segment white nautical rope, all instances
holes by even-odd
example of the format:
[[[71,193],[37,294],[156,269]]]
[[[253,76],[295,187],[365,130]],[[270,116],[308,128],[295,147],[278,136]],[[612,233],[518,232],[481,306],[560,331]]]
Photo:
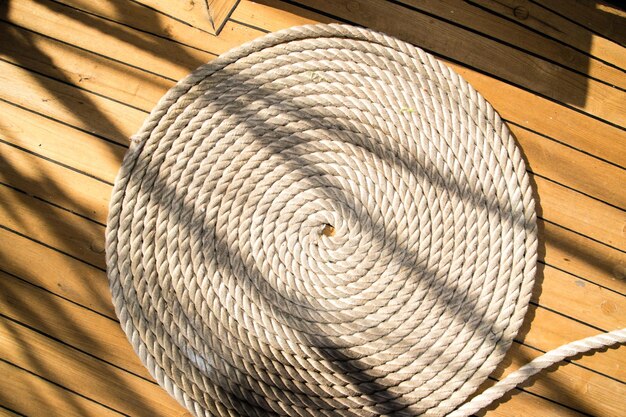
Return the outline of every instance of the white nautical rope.
[[[523,159],[506,126],[490,106],[471,86],[432,56],[411,45],[370,30],[342,25],[313,25],[276,32],[232,50],[188,76],[165,95],[132,140],[112,193],[107,231],[107,264],[113,301],[122,326],[142,361],[161,385],[196,416],[312,416],[445,415],[464,402],[500,363],[523,321],[533,287],[537,250],[534,202]]]
[[[518,386],[522,384],[541,371],[566,359],[577,355],[598,350],[604,348],[613,346],[617,344],[626,344],[626,328],[593,336],[566,344],[545,353],[505,377],[494,385],[461,406],[456,410],[448,415],[450,417],[465,417],[473,414],[487,407]]]

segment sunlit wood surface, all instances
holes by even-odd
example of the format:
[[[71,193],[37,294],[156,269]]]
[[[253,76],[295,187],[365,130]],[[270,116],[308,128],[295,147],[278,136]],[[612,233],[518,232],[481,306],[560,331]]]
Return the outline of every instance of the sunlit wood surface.
[[[172,0],[2,0],[0,10],[0,415],[83,416],[178,416],[189,415],[155,383],[139,361],[120,329],[110,302],[104,259],[104,233],[109,195],[129,138],[165,91],[194,68],[233,47],[271,31],[311,22],[350,22],[379,30],[413,43],[445,60],[493,104],[510,126],[524,152],[539,205],[540,260],[537,284],[525,325],[504,362],[485,383],[485,387],[545,351],[572,340],[625,326],[626,166],[626,13],[596,1],[456,0],[335,1],[311,0],[240,2],[218,36],[171,15]],[[626,347],[578,358],[546,373],[487,411],[486,416],[624,416],[626,408]]]

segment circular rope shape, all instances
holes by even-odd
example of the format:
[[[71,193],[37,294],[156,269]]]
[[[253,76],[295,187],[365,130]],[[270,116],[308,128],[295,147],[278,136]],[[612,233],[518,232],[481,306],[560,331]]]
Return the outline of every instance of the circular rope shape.
[[[418,48],[382,34],[346,25],[303,26],[271,34],[235,49],[193,72],[165,95],[132,141],[113,190],[107,233],[107,263],[114,305],[123,327],[139,356],[158,382],[197,416],[312,416],[443,415],[455,409],[484,381],[504,356],[524,318],[534,280],[537,242],[534,204],[524,162],[507,127],[484,98],[449,68]]]

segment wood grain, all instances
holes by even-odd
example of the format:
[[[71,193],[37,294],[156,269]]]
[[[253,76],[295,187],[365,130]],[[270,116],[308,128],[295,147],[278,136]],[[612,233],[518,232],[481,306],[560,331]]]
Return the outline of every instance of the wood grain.
[[[594,57],[609,64],[614,66],[617,71],[613,74],[618,77],[626,66],[626,58],[623,54],[622,46],[608,39],[593,35],[589,30],[536,3],[529,0],[468,0],[471,4],[480,6],[496,14],[509,19],[517,25],[521,25],[539,32],[544,36],[558,40],[588,56],[587,67],[584,66],[585,60],[581,61],[582,66],[577,69],[610,83],[613,78],[604,78],[600,73],[606,69],[600,63],[589,57]],[[584,56],[579,57],[571,56],[565,59],[573,63]],[[541,41],[542,44],[550,44],[546,41]],[[615,84],[623,87],[622,83]]]
[[[625,73],[620,68],[626,67],[626,59],[621,52],[621,46],[604,39],[603,46],[595,45],[593,52],[589,32],[559,16],[527,0],[472,0],[468,2],[460,0],[401,0],[401,2],[418,10],[437,15],[463,26],[521,49],[525,52],[534,54],[568,68],[611,85],[626,87]],[[566,33],[570,36],[558,36]]]
[[[77,415],[190,416],[150,378],[116,322],[104,267],[104,227],[110,190],[129,139],[166,90],[198,66],[233,47],[269,32],[301,24],[347,19],[389,33],[432,50],[487,98],[506,120],[523,150],[539,202],[540,260],[537,283],[526,319],[510,353],[483,389],[542,352],[583,337],[624,326],[626,283],[626,196],[623,191],[626,161],[625,92],[610,85],[626,86],[623,12],[588,0],[567,3],[553,1],[429,0],[386,3],[372,0],[327,2],[315,0],[297,0],[301,5],[331,13],[327,15],[277,0],[241,1],[216,37],[194,5],[157,0],[114,0],[106,2],[27,0],[9,3],[0,19],[0,183],[0,258],[0,375],[11,375],[0,382],[1,415],[12,415],[10,410],[29,415]],[[625,397],[626,367],[625,347],[578,358],[546,374],[479,415],[504,416],[552,415],[557,416],[620,415]]]
[[[6,272],[19,277],[50,292],[112,319],[118,320],[111,301],[109,287],[105,272],[78,260],[65,255],[51,248],[7,230],[0,228],[0,239],[3,243],[3,250],[0,254],[0,269]]]
[[[11,364],[0,361],[0,385],[0,403],[24,415],[35,417],[61,416],[76,417],[118,417],[123,415],[87,398],[76,394]],[[0,415],[18,416],[0,408]]]
[[[626,25],[624,25],[624,19],[626,19],[626,12],[616,7],[605,2],[593,0],[577,0],[569,2],[563,2],[559,0],[541,0],[537,3],[548,9],[556,12],[580,25],[616,42],[622,46],[626,46]]]
[[[187,412],[158,385],[124,371],[62,343],[45,336],[4,317],[0,317],[0,358],[28,371],[109,407],[121,413],[137,416],[181,416]]]
[[[10,275],[0,272],[0,305],[5,316],[24,324],[64,342],[80,350],[141,377],[152,381],[152,377],[134,352],[118,322],[86,309],[61,298]],[[28,298],[28,304],[21,301]]]
[[[320,0],[298,0],[297,3],[389,34],[417,45],[427,50],[472,67],[541,95],[576,108],[588,114],[618,125],[626,125],[626,115],[623,110],[623,103],[626,98],[626,93],[540,58],[528,54],[463,28],[393,3],[384,3],[374,0],[362,0],[357,3],[331,2]]]
[[[208,4],[209,12],[215,33],[219,33],[228,18],[234,9],[237,3],[237,0],[207,0]]]
[[[591,118],[560,104],[506,82],[493,78],[467,66],[448,60],[445,56],[441,56],[442,60],[462,76],[494,106],[504,119],[554,139],[560,142],[623,167],[626,166],[626,134],[623,130]],[[330,23],[337,20],[276,0],[263,0],[263,4],[242,0],[232,17],[250,25],[274,31],[286,28],[293,25],[310,24],[318,22]]]

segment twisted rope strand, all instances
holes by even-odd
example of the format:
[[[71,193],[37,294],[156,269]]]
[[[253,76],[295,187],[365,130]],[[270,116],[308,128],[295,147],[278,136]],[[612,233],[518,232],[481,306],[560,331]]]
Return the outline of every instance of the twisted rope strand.
[[[533,288],[537,253],[535,207],[524,161],[511,134],[496,112],[469,84],[429,54],[409,44],[366,29],[342,25],[312,25],[270,34],[230,51],[184,78],[162,98],[132,140],[113,189],[107,228],[107,266],[113,301],[121,324],[138,355],[160,385],[197,416],[313,416],[444,415],[465,402],[503,358],[522,323]]]
[[[507,393],[528,380],[541,371],[566,359],[577,355],[597,350],[619,344],[626,344],[626,328],[592,336],[566,344],[550,351],[538,357],[505,377],[494,385],[461,406],[456,410],[448,415],[448,417],[466,417],[484,409],[502,397]]]

